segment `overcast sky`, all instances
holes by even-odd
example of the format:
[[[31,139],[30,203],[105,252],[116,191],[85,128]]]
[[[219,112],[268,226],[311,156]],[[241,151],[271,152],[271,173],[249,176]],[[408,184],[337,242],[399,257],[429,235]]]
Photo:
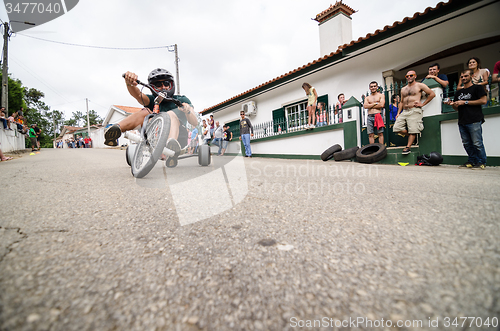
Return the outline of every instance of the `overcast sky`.
[[[165,48],[133,51],[71,46],[35,39],[31,37],[66,43],[100,47],[139,48],[178,45],[181,93],[189,97],[198,112],[319,58],[319,35],[317,21],[310,20],[335,1],[273,0],[234,1],[225,0],[203,1],[185,0],[181,1],[159,0],[80,0],[76,7],[57,19],[13,35],[9,44],[9,72],[13,78],[20,79],[25,86],[45,92],[45,103],[53,109],[65,111],[67,120],[75,110],[86,111],[85,99],[89,98],[89,108],[96,110],[101,117],[105,116],[111,105],[140,106],[128,93],[121,75],[128,70],[137,73],[142,81],[146,81],[148,73],[154,68],[163,67],[175,74],[174,53]],[[366,35],[429,7],[435,7],[439,1],[431,0],[410,1],[406,0],[381,0],[377,1],[357,0],[344,0],[346,4],[359,12],[352,15],[353,40]],[[1,21],[9,21],[4,7],[0,8]]]

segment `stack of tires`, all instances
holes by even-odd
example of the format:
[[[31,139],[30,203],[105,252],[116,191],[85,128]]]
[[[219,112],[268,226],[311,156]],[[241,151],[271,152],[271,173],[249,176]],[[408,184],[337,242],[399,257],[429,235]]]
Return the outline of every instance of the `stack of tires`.
[[[339,161],[348,160],[355,158],[357,162],[366,163],[373,163],[383,160],[387,155],[387,149],[385,145],[379,143],[375,143],[361,147],[363,148],[355,147],[344,150],[342,150],[342,147],[338,144],[332,146],[326,150],[321,154],[321,158],[323,161],[327,161],[333,158],[335,161]]]

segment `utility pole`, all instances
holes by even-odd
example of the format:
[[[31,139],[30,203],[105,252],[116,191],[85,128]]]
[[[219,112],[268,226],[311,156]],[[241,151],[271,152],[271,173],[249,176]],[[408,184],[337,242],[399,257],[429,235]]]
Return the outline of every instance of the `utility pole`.
[[[178,52],[177,44],[174,45],[175,59],[176,72],[177,86],[177,94],[181,95],[180,94],[180,89],[179,72],[179,68],[178,61],[179,63]]]
[[[4,22],[4,36],[3,34],[4,40],[3,50],[2,71],[2,92],[1,96],[2,96],[1,106],[6,108],[7,115],[9,114],[8,103],[8,41],[10,37],[10,31],[11,33],[9,22]],[[14,21],[14,20],[10,22],[15,22],[20,23],[31,25],[35,25],[35,23],[28,22]]]
[[[4,42],[3,49],[2,72],[2,92],[1,97],[2,95],[1,107],[5,107],[7,114],[5,115],[9,115],[8,102],[8,50],[9,28],[9,23],[5,21],[4,26]]]

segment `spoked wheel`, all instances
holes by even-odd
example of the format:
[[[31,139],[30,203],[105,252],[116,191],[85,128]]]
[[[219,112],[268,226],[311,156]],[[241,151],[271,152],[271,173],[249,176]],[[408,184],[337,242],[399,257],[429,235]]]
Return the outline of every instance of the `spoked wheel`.
[[[145,132],[144,134],[146,138],[141,140],[136,149],[134,155],[131,170],[134,177],[141,178],[147,175],[154,166],[161,155],[166,143],[170,129],[170,117],[164,112],[153,117],[146,126]]]

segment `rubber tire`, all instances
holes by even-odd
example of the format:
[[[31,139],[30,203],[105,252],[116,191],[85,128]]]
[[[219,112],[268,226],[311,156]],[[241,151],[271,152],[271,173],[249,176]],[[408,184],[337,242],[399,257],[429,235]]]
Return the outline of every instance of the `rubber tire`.
[[[137,148],[137,144],[131,144],[127,146],[126,153],[126,160],[128,165],[131,166],[131,160],[133,159],[136,148]]]
[[[166,144],[170,129],[170,116],[166,113],[160,113],[152,118],[150,122],[146,125],[145,132],[149,144],[153,150],[148,159],[144,161],[144,152],[148,153],[150,149],[145,140],[142,140],[138,145],[135,151],[131,168],[133,176],[137,178],[141,178],[147,175],[152,169],[160,157]],[[153,135],[153,130],[157,127],[159,130],[158,134]],[[152,138],[157,137],[156,141]]]
[[[333,156],[335,161],[341,161],[351,159],[356,157],[356,153],[359,149],[359,147],[357,146],[345,150],[334,153],[334,155]]]
[[[338,152],[342,150],[342,148],[339,144],[335,144],[326,150],[321,154],[321,159],[326,162],[327,161],[333,158],[334,153]]]
[[[206,166],[210,165],[211,161],[211,157],[210,148],[208,145],[200,145],[198,149],[198,162],[200,166]]]
[[[380,161],[387,156],[387,149],[385,145],[379,143],[370,144],[362,147],[356,153],[356,158],[358,162],[363,163],[368,163],[368,164]]]

